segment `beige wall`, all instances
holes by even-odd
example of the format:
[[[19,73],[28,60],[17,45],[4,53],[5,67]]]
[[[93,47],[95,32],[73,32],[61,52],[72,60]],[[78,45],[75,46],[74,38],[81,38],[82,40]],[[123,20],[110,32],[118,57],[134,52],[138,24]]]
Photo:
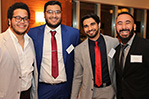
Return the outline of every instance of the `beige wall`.
[[[108,4],[120,6],[130,7],[137,8],[149,9],[149,0],[74,0],[77,1],[90,2],[100,3],[104,4]]]

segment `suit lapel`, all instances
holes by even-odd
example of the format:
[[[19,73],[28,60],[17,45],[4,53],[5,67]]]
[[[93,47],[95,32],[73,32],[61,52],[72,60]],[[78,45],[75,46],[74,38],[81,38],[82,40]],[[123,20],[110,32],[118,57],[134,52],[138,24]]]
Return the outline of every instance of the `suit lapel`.
[[[109,58],[108,54],[111,49],[109,49],[109,40],[104,36],[105,35],[99,34],[103,36],[105,43],[107,56],[108,67],[109,73],[110,71],[110,59],[112,58]]]
[[[43,49],[44,35],[44,30],[45,26],[44,24],[41,28],[40,26],[38,33],[37,31],[37,35],[36,42],[37,42],[35,46],[36,46],[35,50],[36,48],[36,54],[38,54],[38,59],[37,57],[38,63],[37,62],[38,66],[37,64],[38,71],[40,74],[39,70],[40,72],[40,65],[38,64],[41,64],[42,57],[43,53]]]
[[[90,72],[93,78],[93,74],[91,61],[90,57],[89,50],[88,37],[84,42],[83,48],[84,46],[83,51],[84,57],[82,58],[84,58]],[[88,57],[88,58],[87,59],[87,57]]]
[[[5,43],[5,45],[7,49],[10,54],[10,55],[12,58],[17,67],[17,68],[20,73],[20,64],[17,52],[16,51],[15,44],[14,46],[13,41],[10,35],[8,29],[5,33],[4,37]]]
[[[67,29],[63,26],[65,25],[61,25],[61,31],[62,35],[61,33],[62,37],[62,43],[63,55],[64,63],[66,63],[67,53],[66,51],[67,47],[67,45],[68,47],[70,42],[68,42],[69,37],[68,39],[68,34]]]
[[[119,60],[120,48],[120,44],[119,44],[116,49],[115,60],[116,71],[121,75],[122,71],[123,73],[121,66],[119,64]]]

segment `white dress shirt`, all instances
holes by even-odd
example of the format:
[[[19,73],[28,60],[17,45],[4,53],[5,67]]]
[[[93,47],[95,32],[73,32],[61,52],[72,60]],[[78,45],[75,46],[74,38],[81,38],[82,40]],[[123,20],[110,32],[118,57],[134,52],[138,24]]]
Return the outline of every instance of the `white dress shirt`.
[[[16,49],[18,56],[20,64],[21,74],[22,75],[21,80],[22,80],[21,91],[25,91],[29,89],[31,87],[32,81],[33,78],[32,73],[34,69],[32,65],[33,63],[34,53],[32,49],[31,50],[31,45],[30,41],[31,39],[26,33],[24,36],[24,51],[21,46],[18,42],[18,39],[17,38],[10,29],[9,27],[9,32],[10,34]]]
[[[60,25],[55,29],[53,30],[46,25],[45,27],[44,36],[43,51],[42,62],[41,60],[40,76],[39,81],[42,82],[53,84],[58,83],[65,82],[67,81],[66,76],[65,67],[63,58],[62,43],[61,27],[61,25]],[[52,73],[52,52],[51,47],[52,49],[51,44],[51,35],[50,31],[54,31],[55,30],[56,32],[55,36],[57,44],[58,60],[58,66],[59,74],[57,78],[55,78],[57,79],[53,78]]]

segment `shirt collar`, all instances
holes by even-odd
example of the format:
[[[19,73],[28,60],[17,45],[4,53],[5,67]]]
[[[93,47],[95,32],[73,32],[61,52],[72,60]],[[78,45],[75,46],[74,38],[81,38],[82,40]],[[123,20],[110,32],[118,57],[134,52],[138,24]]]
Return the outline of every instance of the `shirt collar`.
[[[18,42],[18,39],[17,38],[11,30],[9,26],[8,30],[12,39],[14,40],[12,41]],[[26,32],[24,35],[24,39],[25,41],[29,41],[30,39],[30,38],[27,34]]]
[[[102,43],[103,36],[100,34],[99,38],[96,40],[98,43],[98,45],[101,41]],[[94,43],[95,45],[95,41],[93,41],[89,39],[90,44],[91,43]]]
[[[136,34],[134,33],[131,39],[127,42],[128,46],[131,46],[134,38]],[[123,43],[120,44],[123,45]]]
[[[45,28],[47,31],[60,31],[61,27],[61,26],[60,24],[57,28],[53,29],[52,29],[46,24]],[[51,32],[47,32],[49,33]],[[56,32],[58,33],[60,32]]]

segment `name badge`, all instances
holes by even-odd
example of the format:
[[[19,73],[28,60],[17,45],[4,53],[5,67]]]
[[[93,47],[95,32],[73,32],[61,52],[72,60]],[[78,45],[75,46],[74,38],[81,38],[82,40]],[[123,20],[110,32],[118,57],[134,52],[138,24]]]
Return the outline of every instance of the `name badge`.
[[[112,58],[113,58],[113,57],[116,52],[117,51],[113,48],[111,48],[110,52],[108,54],[109,57]]]
[[[130,62],[133,63],[142,63],[142,55],[131,55]]]
[[[74,49],[74,46],[71,44],[66,50],[69,55]]]

